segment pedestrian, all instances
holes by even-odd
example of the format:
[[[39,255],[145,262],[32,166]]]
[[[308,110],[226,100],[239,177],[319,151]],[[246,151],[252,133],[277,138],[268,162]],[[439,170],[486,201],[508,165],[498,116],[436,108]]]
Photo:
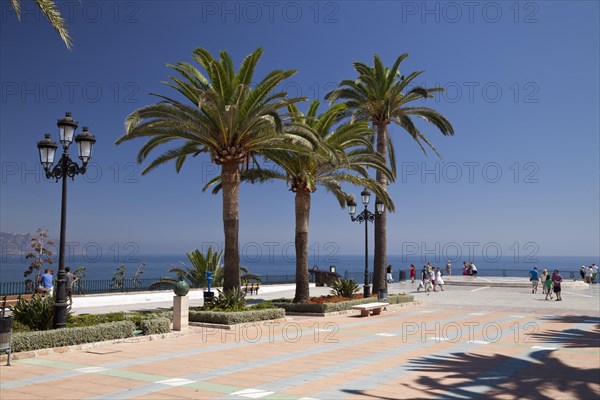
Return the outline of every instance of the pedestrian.
[[[79,280],[79,278],[74,276],[70,271],[70,267],[65,267],[65,272],[66,294],[69,300],[71,307],[72,305],[72,290],[73,284]]]
[[[410,269],[410,275],[411,283],[414,283],[415,279],[416,272],[415,268],[413,264],[411,264]]]
[[[586,268],[586,267],[582,265],[580,269],[580,275],[582,280],[585,280]]]
[[[595,263],[592,263],[592,270],[593,268],[592,279],[593,283],[596,283],[598,280],[598,265],[597,267]]]
[[[561,287],[562,277],[559,273],[559,271],[555,269],[553,272],[552,278],[553,286],[553,290],[556,295],[556,301],[562,301],[561,291]]]
[[[387,279],[387,283],[393,283],[392,269],[392,265],[390,263],[387,267],[387,271],[386,277]]]
[[[426,292],[430,292],[428,276],[427,270],[427,266],[425,265],[424,264],[421,274],[421,280],[417,289],[417,292],[419,292],[421,288],[425,290]]]
[[[534,266],[532,270],[531,269],[529,273],[532,290],[532,294],[537,292],[538,285],[539,281],[539,274],[538,267]]]
[[[546,294],[545,300],[548,300],[548,296],[549,297],[551,301],[553,299],[552,294],[552,280],[550,274],[546,274],[546,277],[544,281],[543,280],[543,284]]]
[[[593,268],[591,265],[586,269],[585,276],[585,282],[589,284],[592,283]]]
[[[470,266],[471,271],[471,275],[475,277],[477,276],[478,272],[476,265],[473,263],[471,263]]]
[[[428,273],[428,281],[429,281],[434,292],[437,292],[436,287],[436,276],[434,268],[430,265],[429,264]]]
[[[40,276],[40,284],[37,288],[37,292],[42,294],[51,296],[52,298],[53,292],[53,281],[52,270],[46,267],[45,272],[45,273]]]
[[[541,277],[540,281],[542,285],[543,294],[545,294],[547,292],[545,282],[548,275],[549,275],[547,269],[543,269],[542,274],[541,272]]]
[[[448,260],[446,266],[446,272],[448,276],[452,276],[451,265],[450,260]]]
[[[435,285],[438,285],[440,286],[441,291],[444,291],[443,286],[445,283],[442,277],[442,275],[441,268],[438,267],[436,272]],[[435,286],[434,285],[434,288],[435,290]]]
[[[463,261],[463,268],[462,275],[464,276],[468,274],[468,269],[467,265],[465,261]]]

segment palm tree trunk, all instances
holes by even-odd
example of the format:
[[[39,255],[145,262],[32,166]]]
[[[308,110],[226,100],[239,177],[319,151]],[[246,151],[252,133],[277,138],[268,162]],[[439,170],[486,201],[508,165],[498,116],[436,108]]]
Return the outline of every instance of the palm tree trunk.
[[[376,215],[375,221],[374,246],[374,264],[373,287],[373,293],[377,293],[378,290],[386,287],[385,273],[386,269],[386,255],[387,249],[386,226],[386,211],[382,215]],[[387,125],[377,125],[377,152],[387,159]],[[383,190],[387,192],[387,177],[381,171],[377,170],[376,175],[376,180]]]
[[[295,231],[296,268],[296,287],[294,303],[306,303],[310,301],[309,286],[308,255],[308,231],[310,211],[311,195],[309,191],[303,190],[297,190],[295,197],[295,222],[296,226]]]
[[[221,173],[224,234],[225,234],[224,265],[224,279],[223,288],[225,292],[240,287],[240,264],[238,236],[239,236],[239,198],[240,176],[237,163],[223,163]]]

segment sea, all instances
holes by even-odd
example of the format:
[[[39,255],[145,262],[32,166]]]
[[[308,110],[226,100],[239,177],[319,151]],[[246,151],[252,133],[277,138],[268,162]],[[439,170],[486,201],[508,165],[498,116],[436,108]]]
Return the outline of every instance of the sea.
[[[86,266],[86,279],[97,280],[110,280],[121,265],[125,265],[125,278],[132,278],[138,272],[143,272],[137,277],[145,279],[157,279],[163,277],[175,277],[167,271],[174,266],[181,266],[181,262],[191,266],[185,255],[156,255],[146,256],[136,255],[122,260],[116,260],[110,256],[92,258],[81,256],[71,256],[65,262],[73,271],[79,267]],[[582,265],[600,264],[597,257],[570,256],[537,256],[518,259],[511,257],[487,258],[480,257],[469,260],[451,260],[453,275],[462,274],[462,261],[473,262],[477,267],[480,276],[528,277],[528,271],[535,267],[551,270],[558,269],[564,277],[579,278],[579,270]],[[287,276],[293,278],[295,271],[295,261],[294,257],[274,256],[242,258],[241,263],[250,273],[262,276],[281,277]],[[309,257],[309,267],[327,271],[332,267],[343,276],[359,277],[365,270],[365,255],[330,255],[323,257]],[[399,271],[407,271],[412,263],[418,270],[428,262],[435,266],[439,266],[444,271],[447,260],[435,255],[426,257],[418,256],[388,255],[387,260],[393,267],[394,277],[398,276]],[[31,261],[22,256],[2,256],[0,264],[0,282],[21,282],[25,279],[23,274]],[[369,258],[368,263],[369,272],[373,272],[373,259]],[[55,271],[59,268],[56,256],[52,267]]]

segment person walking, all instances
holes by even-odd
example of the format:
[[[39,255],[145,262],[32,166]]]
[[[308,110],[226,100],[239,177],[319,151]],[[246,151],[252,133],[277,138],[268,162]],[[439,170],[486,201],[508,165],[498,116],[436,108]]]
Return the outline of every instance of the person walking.
[[[424,265],[421,274],[421,281],[417,289],[418,293],[422,287],[426,292],[430,292],[430,282],[428,278],[428,272],[427,267],[428,266]]]
[[[387,283],[393,283],[392,269],[392,265],[390,264],[388,264],[386,272],[387,272],[386,276],[387,280]]]
[[[595,263],[592,263],[592,283],[597,283],[598,279],[598,265],[597,267]]]
[[[550,274],[546,274],[546,277],[544,281],[543,280],[543,284],[545,291],[546,295],[545,300],[548,300],[548,296],[549,297],[551,301],[553,299],[552,294],[552,280]]]
[[[562,301],[561,291],[561,287],[562,277],[559,273],[559,271],[555,269],[553,272],[552,278],[553,286],[553,290],[556,295],[556,301]]]
[[[534,266],[532,270],[529,271],[531,286],[532,284],[532,294],[537,292],[538,285],[539,281],[539,272],[537,266]]]
[[[411,283],[414,283],[416,274],[416,272],[415,268],[413,264],[411,264],[410,269],[410,275]]]
[[[443,286],[445,283],[442,277],[441,267],[440,269],[438,266],[436,273],[434,289],[435,289],[435,285],[439,285],[441,291],[444,291]]]
[[[446,273],[448,276],[452,276],[451,264],[450,260],[448,260],[446,266]]]
[[[72,306],[72,290],[73,284],[79,280],[79,278],[74,276],[70,271],[70,267],[66,267],[65,270],[66,294],[71,306]]]
[[[549,275],[547,269],[543,269],[541,274],[541,278],[540,281],[542,285],[542,288],[543,294],[546,294],[547,290],[546,291],[546,286],[545,284],[547,276]]]
[[[585,280],[586,271],[586,267],[582,265],[579,272],[580,272],[581,279],[584,280]]]
[[[592,282],[593,268],[594,267],[590,266],[586,269],[585,276],[585,282],[589,284],[593,283]]]

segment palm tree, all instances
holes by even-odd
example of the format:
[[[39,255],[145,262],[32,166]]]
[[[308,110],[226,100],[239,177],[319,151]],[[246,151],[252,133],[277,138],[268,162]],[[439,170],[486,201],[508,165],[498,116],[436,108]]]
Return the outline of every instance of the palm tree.
[[[388,125],[394,123],[406,131],[427,155],[424,144],[430,148],[441,158],[438,152],[412,120],[413,115],[435,126],[445,136],[454,134],[453,127],[445,117],[433,109],[419,105],[407,106],[411,103],[433,97],[432,93],[443,91],[442,88],[425,88],[416,86],[409,89],[409,85],[424,71],[412,72],[406,76],[400,74],[399,69],[401,62],[409,55],[405,53],[398,57],[392,68],[386,68],[379,56],[374,54],[374,67],[356,61],[353,65],[358,75],[357,80],[342,80],[338,87],[326,95],[326,99],[333,103],[340,99],[348,108],[348,114],[352,120],[365,121],[371,123],[377,133],[377,152],[387,158],[392,171],[396,172],[395,152],[388,131]],[[375,226],[374,273],[374,292],[385,286],[386,248],[386,213],[376,216]],[[376,179],[382,189],[387,191],[388,178],[379,169],[376,173]]]
[[[68,49],[71,49],[72,45],[72,41],[64,20],[56,5],[55,1],[51,0],[34,0],[39,8],[60,36]],[[10,0],[18,19],[21,20],[21,0]]]
[[[272,92],[282,81],[295,74],[295,70],[276,70],[269,73],[255,86],[251,87],[255,67],[264,50],[259,48],[244,59],[236,74],[228,52],[221,51],[219,60],[213,58],[207,50],[198,47],[192,57],[206,72],[208,78],[192,64],[182,62],[171,66],[179,75],[164,83],[182,94],[191,104],[185,104],[177,100],[158,94],[153,94],[163,101],[136,110],[125,120],[126,132],[116,143],[145,136],[150,139],[139,150],[137,160],[141,164],[156,147],[175,141],[179,142],[180,146],[166,151],[151,162],[144,170],[143,174],[174,159],[176,171],[180,171],[188,157],[207,151],[212,162],[221,166],[223,217],[225,239],[224,258],[224,290],[228,291],[240,286],[240,271],[238,242],[240,169],[247,165],[258,154],[266,150],[282,149],[291,150],[311,145],[307,139],[282,133],[283,117],[279,114],[279,110],[304,99],[300,98],[287,99],[285,92]]]
[[[198,249],[185,253],[192,267],[183,262],[179,262],[181,266],[174,266],[167,272],[176,274],[178,278],[164,277],[157,282],[150,285],[150,289],[161,289],[167,287],[174,287],[177,282],[182,279],[188,282],[192,288],[201,288],[206,286],[206,272],[210,271],[214,273],[212,283],[215,286],[222,286],[224,275],[224,270],[222,262],[221,262],[223,251],[215,252],[210,246],[207,251],[206,255],[202,254]],[[241,272],[247,273],[248,269],[242,266],[240,268]],[[253,274],[250,278],[256,278]]]
[[[343,104],[334,106],[317,117],[319,102],[313,100],[306,115],[301,114],[294,105],[287,106],[293,121],[285,128],[289,132],[308,130],[319,139],[318,145],[313,152],[302,154],[285,150],[270,150],[263,153],[265,157],[275,163],[276,169],[263,169],[258,166],[247,170],[241,176],[241,180],[252,182],[264,182],[276,179],[285,181],[295,195],[295,239],[296,261],[296,288],[294,302],[309,302],[308,234],[311,200],[311,195],[320,185],[334,195],[341,207],[345,207],[349,196],[343,190],[340,183],[348,183],[369,188],[378,194],[389,209],[393,210],[393,203],[385,191],[373,180],[369,178],[367,168],[374,168],[392,180],[392,174],[385,166],[385,158],[373,152],[371,139],[373,132],[365,122],[359,122],[343,125],[334,130],[333,125],[346,108]],[[205,186],[205,190],[214,184],[213,194],[221,189],[219,178],[215,178]]]

